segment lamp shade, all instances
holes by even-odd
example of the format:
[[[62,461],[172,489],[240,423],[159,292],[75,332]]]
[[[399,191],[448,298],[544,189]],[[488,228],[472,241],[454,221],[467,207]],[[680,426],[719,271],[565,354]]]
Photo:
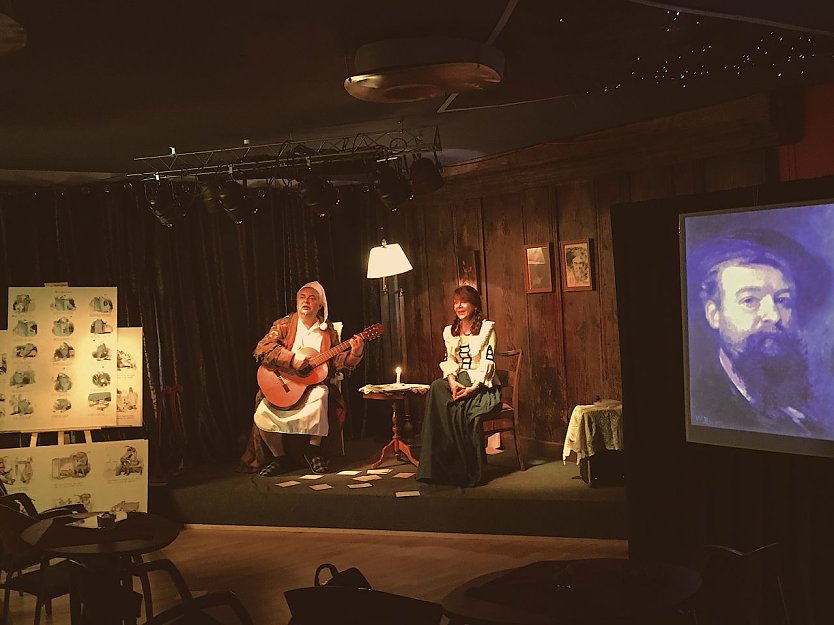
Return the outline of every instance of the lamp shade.
[[[400,274],[411,270],[412,266],[399,244],[387,244],[384,239],[381,246],[375,247],[370,250],[367,275],[368,278],[381,278]]]

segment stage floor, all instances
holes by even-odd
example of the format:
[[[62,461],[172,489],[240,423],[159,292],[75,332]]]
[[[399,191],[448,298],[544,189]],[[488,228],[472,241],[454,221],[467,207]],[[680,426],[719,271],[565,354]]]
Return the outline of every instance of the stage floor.
[[[372,487],[349,489],[347,485],[359,483],[350,476],[336,475],[339,470],[359,470],[363,476],[378,455],[381,444],[366,440],[347,442],[346,458],[331,459],[331,472],[320,479],[307,481],[298,478],[310,472],[300,470],[269,478],[239,473],[231,465],[189,470],[174,478],[165,486],[150,486],[150,510],[190,524],[238,525],[419,531],[624,539],[627,535],[625,492],[623,487],[589,488],[579,477],[579,467],[574,463],[563,464],[560,460],[529,458],[527,471],[518,471],[513,453],[509,452],[490,457],[483,473],[489,482],[474,489],[422,484],[412,478],[393,478],[398,473],[415,471],[412,465],[387,459],[380,468],[392,468],[391,472],[372,482]],[[419,491],[419,497],[396,497],[397,491]],[[298,485],[281,488],[277,483],[298,480]],[[328,489],[314,490],[309,487],[323,484],[330,485]]]

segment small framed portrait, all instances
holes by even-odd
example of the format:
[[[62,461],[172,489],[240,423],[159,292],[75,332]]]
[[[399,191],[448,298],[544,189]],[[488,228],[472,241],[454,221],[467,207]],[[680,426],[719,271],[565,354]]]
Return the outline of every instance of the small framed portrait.
[[[460,286],[468,285],[474,288],[480,292],[480,284],[479,267],[477,250],[464,249],[456,251],[457,285]]]
[[[564,291],[585,291],[594,289],[592,256],[592,239],[587,239],[571,241],[564,241],[560,243],[560,259],[562,278],[562,287]]]
[[[553,292],[553,286],[551,254],[550,242],[545,244],[529,245],[524,247],[524,261],[525,285],[527,293],[536,293]]]

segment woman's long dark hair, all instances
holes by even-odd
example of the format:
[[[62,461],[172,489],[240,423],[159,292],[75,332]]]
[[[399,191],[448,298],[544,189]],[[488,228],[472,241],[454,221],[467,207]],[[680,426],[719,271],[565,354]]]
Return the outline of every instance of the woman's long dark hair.
[[[458,296],[460,299],[473,305],[474,309],[472,316],[471,335],[479,335],[483,320],[481,296],[478,291],[474,288],[468,285],[464,285],[459,287],[454,291],[453,296]],[[452,324],[451,331],[453,336],[460,336],[460,326],[461,320],[456,316]]]

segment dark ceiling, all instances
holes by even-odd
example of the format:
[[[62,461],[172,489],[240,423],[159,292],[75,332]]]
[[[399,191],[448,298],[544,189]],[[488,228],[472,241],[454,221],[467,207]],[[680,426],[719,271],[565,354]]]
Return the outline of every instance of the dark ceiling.
[[[621,0],[425,0],[409,3],[386,0],[281,2],[270,0],[238,0],[234,3],[205,0],[122,2],[102,1],[0,0],[0,9],[25,27],[29,38],[25,49],[0,59],[0,169],[123,172],[135,171],[134,157],[168,153],[170,145],[182,152],[242,145],[244,138],[256,143],[426,125],[439,125],[445,162],[455,162],[664,115],[767,90],[834,80],[834,3],[796,0],[790,3],[741,0],[680,2],[697,13],[680,13],[652,3]],[[504,82],[488,90],[409,104],[373,104],[353,99],[342,88],[355,50],[363,44],[384,39],[421,36],[457,37],[492,44],[506,56]],[[703,15],[713,9],[745,16],[745,20]]]

